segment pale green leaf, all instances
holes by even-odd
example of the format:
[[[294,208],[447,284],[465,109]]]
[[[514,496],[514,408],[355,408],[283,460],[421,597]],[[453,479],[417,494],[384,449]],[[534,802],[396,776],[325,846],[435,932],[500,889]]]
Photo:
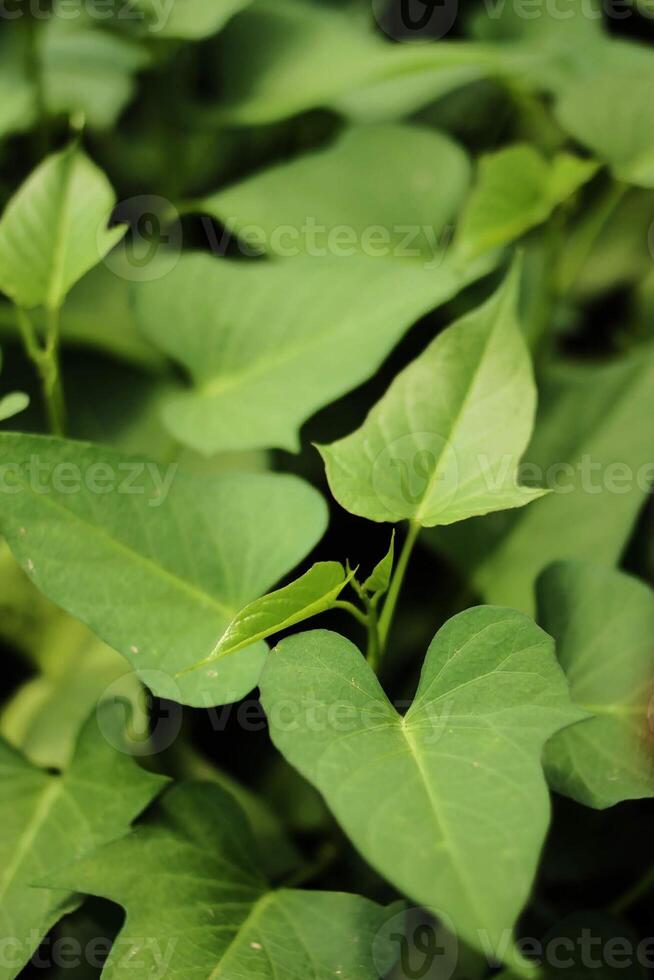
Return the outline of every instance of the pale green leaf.
[[[6,30],[0,37],[0,88],[5,92],[11,92],[11,98],[0,99],[0,138],[11,133],[26,130],[33,124],[35,116],[35,99],[34,84],[26,69],[27,62],[26,53],[28,38],[26,33],[22,35]]]
[[[30,400],[28,395],[23,392],[14,392],[3,396],[0,400],[0,421],[4,421],[11,418],[25,410],[29,406]]]
[[[608,73],[579,82],[565,92],[556,107],[557,118],[567,132],[609,165],[617,179],[643,187],[654,188],[654,101],[651,96],[654,85],[654,64],[648,69]]]
[[[418,902],[445,912],[463,940],[479,949],[483,934],[492,945],[512,927],[529,895],[549,819],[549,800],[540,761],[543,745],[555,731],[585,716],[571,704],[564,675],[556,661],[553,641],[523,614],[493,607],[477,607],[452,618],[430,644],[415,700],[404,717],[396,712],[360,651],[349,640],[328,631],[307,632],[282,641],[272,652],[259,686],[274,742],[290,763],[321,791],[340,824],[362,855],[400,890]]]
[[[131,662],[147,686],[163,697],[203,706],[241,699],[255,686],[267,651],[262,642],[221,663],[174,680],[174,675],[208,656],[238,610],[274,585],[310,551],[324,532],[327,518],[325,503],[317,492],[297,478],[287,475],[226,473],[212,478],[124,456],[108,448],[44,437],[0,433],[0,469],[3,503],[0,515],[0,528],[20,564],[40,591],[84,623]]]
[[[500,59],[492,47],[468,42],[429,44],[391,44],[376,31],[369,10],[358,17],[354,11],[338,10],[335,6],[286,0],[257,0],[231,22],[221,38],[221,64],[224,81],[224,119],[232,123],[252,125],[272,122],[312,108],[332,106],[360,118],[392,118],[414,111],[444,92],[500,69]]]
[[[88,20],[83,9],[78,17],[52,16],[42,25],[39,50],[45,106],[50,113],[70,115],[79,111],[92,128],[106,129],[113,125],[134,94],[136,73],[149,65],[151,59],[146,48],[138,41],[101,28],[98,21]],[[70,0],[63,0],[69,8]]]
[[[51,308],[59,308],[71,286],[93,266],[97,264],[125,232],[124,225],[110,230],[106,227],[116,197],[105,176],[75,145],[48,157],[36,169],[11,199],[0,221],[0,289],[18,305],[28,308],[41,305]]]
[[[476,184],[467,203],[457,231],[457,247],[470,258],[486,250],[505,245],[518,238],[531,228],[547,220],[554,209],[568,198],[597,171],[597,163],[586,161],[566,153],[559,153],[550,161],[544,158],[538,150],[528,144],[515,144],[481,158]]]
[[[397,522],[405,518],[426,527],[457,522],[473,516],[507,508],[524,506],[547,491],[518,485],[515,474],[531,434],[536,397],[529,354],[518,323],[516,308],[520,269],[517,265],[491,299],[440,334],[415,361],[400,373],[357,431],[349,436],[321,449],[332,494],[348,511],[371,520]]]
[[[194,203],[193,207],[214,216],[251,246],[286,257],[306,254],[316,257],[349,257],[359,254],[396,260],[430,261],[443,252],[442,233],[454,219],[468,187],[471,168],[465,151],[446,135],[414,126],[380,125],[347,129],[336,141],[325,148],[278,165]]]
[[[363,584],[363,589],[370,593],[377,594],[383,594],[388,590],[393,570],[394,558],[395,528],[391,535],[391,542],[387,553],[377,564],[368,578]]]
[[[185,256],[163,279],[134,287],[136,316],[148,340],[179,362],[191,376],[192,388],[171,395],[162,407],[166,428],[181,442],[203,453],[240,449],[276,447],[298,452],[300,425],[313,413],[370,377],[412,323],[489,270],[493,259],[470,263],[464,269],[447,259],[424,268],[416,262],[385,262],[362,256],[342,260],[307,258],[266,263],[232,262],[198,254]]]
[[[42,938],[60,917],[80,904],[80,899],[70,891],[57,893],[35,886],[48,872],[68,863],[127,831],[132,820],[143,810],[166,780],[141,770],[129,755],[118,751],[109,744],[94,715],[83,728],[71,765],[62,774],[51,774],[34,766],[6,743],[0,741],[0,934],[15,941],[6,947],[0,967],[0,980],[12,980],[31,956]]]
[[[283,588],[265,595],[244,607],[230,623],[211,654],[204,663],[208,663],[235,653],[251,644],[330,609],[349,579],[342,565],[337,562],[317,562],[299,578]]]
[[[557,641],[558,658],[568,678],[573,700],[594,717],[556,736],[546,745],[545,770],[553,788],[591,807],[606,808],[624,800],[654,796],[654,686],[652,648],[654,633],[654,590],[619,571],[583,563],[559,563],[546,570],[538,581],[539,620]]]
[[[57,613],[44,631],[40,644],[34,655],[40,670],[15,691],[0,713],[0,734],[38,766],[65,769],[70,762],[81,729],[94,707],[105,701],[113,702],[120,698],[129,716],[124,719],[128,727],[127,734],[141,739],[136,748],[141,750],[146,743],[149,726],[143,689],[135,673],[130,670],[123,657],[100,641],[81,624],[65,614]]]
[[[619,561],[636,519],[654,481],[652,446],[654,442],[654,349],[649,344],[610,364],[554,363],[541,383],[541,406],[533,439],[521,471],[524,478],[549,487],[552,493],[520,513],[499,515],[438,532],[433,542],[469,576],[472,585],[488,601],[534,612],[534,580],[547,565],[560,560],[588,560],[611,566]]]
[[[139,25],[140,31],[155,39],[164,38],[173,38],[192,41],[202,40],[218,32],[233,15],[248,6],[251,0],[175,0],[163,4],[154,0],[135,0],[134,8],[144,13],[145,23]]]
[[[297,977],[303,980],[331,980],[339,975],[350,980],[377,980],[393,962],[393,942],[375,939],[394,909],[385,909],[357,895],[289,889],[274,890],[259,871],[260,859],[242,810],[228,793],[213,784],[184,783],[165,794],[154,812],[131,833],[48,879],[52,887],[69,887],[116,902],[126,908],[126,919],[104,971],[113,980],[149,980],[154,975],[253,980],[284,980]]]

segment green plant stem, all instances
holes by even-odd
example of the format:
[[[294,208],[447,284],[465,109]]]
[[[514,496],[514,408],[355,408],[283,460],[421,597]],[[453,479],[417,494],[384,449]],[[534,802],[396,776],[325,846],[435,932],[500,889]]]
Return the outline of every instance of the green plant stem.
[[[16,315],[19,329],[26,352],[35,365],[40,376],[44,402],[50,431],[56,435],[65,435],[65,405],[59,363],[59,309],[53,308],[46,310],[46,337],[44,345],[40,342],[32,323],[26,311],[20,307],[16,307]]]
[[[378,668],[381,657],[381,651],[378,619],[376,611],[370,603],[368,609],[368,641],[366,654],[366,658],[372,669],[376,672]]]
[[[368,616],[361,610],[356,607],[353,603],[343,600],[336,600],[333,604],[333,608],[337,608],[346,611],[354,617],[359,623],[368,628]]]
[[[566,296],[578,280],[591,252],[608,220],[629,188],[627,184],[613,180],[610,185],[569,237],[567,246],[561,254],[562,264],[559,268],[557,278],[557,290],[560,296]]]
[[[420,530],[421,526],[414,522],[410,522],[409,527],[397,565],[394,571],[390,585],[379,621],[379,633],[380,657],[383,655],[386,645],[395,610],[399,597],[410,558]]]
[[[618,915],[622,914],[632,907],[637,901],[651,889],[654,888],[654,866],[651,866],[639,880],[610,906],[610,911],[614,914]]]

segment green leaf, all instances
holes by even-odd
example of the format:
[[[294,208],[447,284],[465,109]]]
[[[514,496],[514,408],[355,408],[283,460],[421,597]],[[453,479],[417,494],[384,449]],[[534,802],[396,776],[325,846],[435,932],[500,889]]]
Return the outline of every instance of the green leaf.
[[[613,72],[581,81],[566,91],[557,104],[556,115],[563,128],[579,142],[609,164],[617,180],[648,188],[654,188],[654,102],[651,97],[654,80],[654,64],[646,70],[617,73]]]
[[[30,401],[29,396],[23,392],[13,392],[0,398],[0,421],[5,421],[24,411],[29,405]]]
[[[652,484],[652,446],[654,439],[654,347],[645,344],[631,354],[607,364],[560,362],[550,367],[540,387],[541,405],[533,439],[522,470],[524,477],[550,487],[553,493],[522,512],[502,515],[439,531],[432,541],[468,576],[473,587],[488,601],[534,612],[534,581],[546,566],[557,560],[586,560],[609,565],[617,564]]]
[[[15,32],[5,31],[0,39],[0,85],[3,91],[12,93],[12,97],[0,100],[0,139],[11,133],[27,130],[33,124],[35,115],[34,85],[26,70],[26,50],[27,34],[20,35]]]
[[[135,7],[143,11],[147,22],[140,28],[142,32],[153,38],[173,38],[191,41],[198,41],[217,33],[236,13],[248,6],[251,0],[180,0],[163,6],[155,0],[135,0]]]
[[[115,200],[115,195],[104,174],[74,145],[65,150],[47,157],[37,168],[11,199],[0,221],[0,287],[17,305],[28,308],[42,305],[52,309],[59,307],[73,284],[93,266],[97,264],[125,232],[124,226],[108,230],[106,226]]]
[[[371,520],[396,522],[406,518],[422,526],[449,524],[496,510],[523,506],[547,491],[517,485],[517,468],[531,434],[536,396],[528,350],[518,326],[516,308],[520,272],[517,265],[491,299],[440,334],[415,361],[400,373],[357,431],[349,436],[321,449],[332,494],[348,511]]]
[[[39,51],[45,107],[50,114],[72,114],[80,111],[90,126],[97,129],[108,129],[115,124],[120,114],[134,96],[136,72],[149,66],[151,59],[146,47],[138,41],[101,28],[85,16],[87,7],[83,9],[78,17],[60,16],[56,13],[47,20],[40,35]],[[70,8],[70,0],[64,0],[64,5]],[[106,7],[103,11],[106,20]]]
[[[155,975],[192,976],[202,980],[218,977],[269,980],[296,977],[306,980],[331,980],[338,975],[349,980],[376,980],[392,964],[392,942],[377,939],[377,934],[393,912],[356,895],[289,889],[273,890],[259,870],[260,861],[243,812],[231,795],[213,784],[194,783],[179,785],[164,795],[156,810],[129,835],[49,878],[49,883],[104,897],[125,907],[127,916],[104,971],[115,980],[147,980]]]
[[[65,614],[58,613],[45,631],[35,655],[40,670],[15,691],[0,713],[0,734],[35,764],[43,767],[64,769],[69,765],[81,730],[92,710],[100,703],[120,699],[130,711],[128,735],[140,737],[135,748],[142,752],[147,742],[149,724],[142,685],[120,655],[100,641],[82,625]]]
[[[35,886],[49,871],[66,864],[127,831],[131,822],[147,805],[166,781],[139,768],[130,756],[115,749],[109,744],[94,715],[82,730],[73,760],[64,773],[54,775],[35,767],[6,743],[0,740],[0,928],[0,935],[14,940],[0,964],[0,980],[12,980],[31,956],[41,939],[62,916],[80,904],[80,897],[69,891],[57,893]],[[105,725],[116,722],[112,711],[105,709]]]
[[[606,808],[624,800],[654,796],[654,736],[652,642],[654,635],[654,590],[622,572],[584,563],[559,563],[546,570],[538,581],[539,618],[543,625],[556,639],[559,660],[568,677],[574,702],[595,717],[556,736],[547,744],[545,755],[546,772],[553,788],[591,807]]]
[[[3,492],[0,527],[17,559],[39,590],[84,623],[131,662],[146,685],[165,698],[203,706],[241,699],[255,686],[267,651],[260,643],[220,664],[174,680],[174,675],[206,657],[240,608],[267,590],[301,560],[323,534],[327,521],[326,506],[317,492],[297,478],[287,475],[226,473],[215,477],[187,474],[175,466],[165,468],[139,458],[126,457],[107,448],[51,438],[0,433],[0,470]]]
[[[298,452],[300,425],[316,411],[370,377],[412,323],[489,270],[494,259],[467,264],[465,270],[447,259],[425,267],[415,262],[386,262],[361,255],[347,259],[305,258],[267,263],[226,261],[198,254],[181,257],[177,266],[162,279],[133,287],[137,318],[148,340],[181,364],[190,376],[193,386],[166,399],[162,413],[167,428],[180,442],[204,453],[238,449],[276,447]]]
[[[276,166],[194,203],[193,207],[215,217],[254,248],[288,257],[298,255],[350,257],[357,254],[426,262],[443,252],[442,233],[455,217],[469,185],[470,165],[465,151],[444,134],[413,126],[382,125],[348,129],[328,147]]]
[[[547,220],[555,208],[562,203],[595,174],[598,165],[593,161],[586,161],[566,153],[559,153],[550,161],[546,160],[537,149],[528,144],[516,144],[480,158],[477,182],[468,201],[457,232],[457,247],[469,258],[490,249],[505,245],[518,238],[531,228]]]
[[[244,607],[231,622],[208,658],[193,669],[235,653],[251,644],[330,609],[350,578],[340,562],[317,562],[302,576],[283,588],[265,595]]]
[[[340,824],[362,855],[403,893],[448,915],[461,938],[478,949],[484,934],[492,945],[514,924],[530,892],[549,817],[549,802],[540,760],[544,742],[559,729],[584,717],[570,702],[565,678],[555,659],[553,640],[520,612],[481,606],[454,617],[438,632],[428,651],[415,700],[403,718],[388,700],[372,670],[353,643],[333,632],[315,631],[285,639],[272,652],[259,686],[273,741],[289,762],[320,790]]]
[[[380,595],[386,592],[389,587],[393,570],[394,558],[395,529],[393,529],[391,536],[391,542],[387,553],[377,564],[374,568],[370,576],[365,581],[362,586],[365,591],[375,594]]]
[[[272,122],[314,108],[329,106],[363,118],[391,118],[412,112],[449,90],[495,71],[500,63],[497,53],[487,46],[459,41],[455,44],[391,44],[375,30],[370,13],[340,10],[332,6],[288,0],[257,0],[231,22],[220,39],[225,122],[249,126]]]

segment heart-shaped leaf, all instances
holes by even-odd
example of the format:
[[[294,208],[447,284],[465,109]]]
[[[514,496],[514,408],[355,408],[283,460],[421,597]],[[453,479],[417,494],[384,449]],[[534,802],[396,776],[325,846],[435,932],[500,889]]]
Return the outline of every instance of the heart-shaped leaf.
[[[260,860],[243,812],[231,795],[213,784],[181,784],[165,794],[155,810],[130,834],[47,879],[51,887],[66,887],[106,898],[125,907],[127,919],[115,942],[104,971],[115,980],[147,980],[153,976],[192,976],[200,980],[247,978],[269,980],[296,977],[306,980],[377,980],[393,964],[393,942],[378,935],[395,909],[385,909],[357,895],[289,889],[273,890],[260,873]]]
[[[49,871],[66,864],[127,831],[131,822],[147,805],[167,780],[140,769],[131,757],[113,747],[106,738],[106,726],[118,726],[117,711],[105,707],[102,732],[94,715],[81,731],[75,755],[68,768],[62,774],[52,774],[35,767],[4,741],[0,739],[0,935],[13,941],[5,947],[0,968],[0,980],[12,980],[26,963],[52,925],[81,903],[79,897],[68,890],[59,893],[35,886]]]
[[[47,157],[34,171],[9,202],[0,221],[0,289],[18,305],[27,308],[42,305],[51,309],[59,307],[73,284],[102,259],[114,244],[124,235],[125,227],[106,228],[115,199],[114,193],[105,175],[73,144],[65,150]]]
[[[220,261],[200,254],[182,257],[176,267],[163,278],[134,288],[136,314],[147,338],[187,369],[193,384],[187,391],[173,394],[164,404],[163,417],[168,430],[181,442],[201,452],[276,447],[298,452],[300,425],[317,410],[370,377],[412,323],[488,271],[494,262],[484,259],[463,268],[446,258],[441,265],[425,268],[417,262],[388,263],[359,255],[344,262],[332,259],[304,258],[273,263]]]
[[[517,469],[531,434],[536,396],[529,354],[519,326],[516,309],[519,274],[517,265],[491,300],[441,333],[416,360],[400,373],[357,431],[321,449],[332,494],[348,511],[371,520],[396,522],[405,519],[426,527],[454,523],[476,515],[527,504],[547,491],[517,485]]]
[[[538,582],[539,617],[543,626],[556,638],[559,660],[569,679],[573,701],[595,717],[555,736],[546,746],[545,761],[547,776],[553,788],[591,807],[606,808],[624,800],[654,796],[654,591],[645,584],[618,571],[584,563],[557,563],[545,571]]]
[[[241,698],[256,685],[267,650],[262,642],[211,667],[174,679],[174,675],[206,658],[239,609],[268,589],[308,553],[323,533],[327,522],[326,506],[317,492],[297,478],[287,475],[226,473],[213,477],[186,474],[174,466],[165,468],[146,460],[126,457],[107,448],[51,438],[0,433],[0,474],[3,482],[0,527],[19,562],[39,589],[83,622],[130,661],[146,684],[162,696],[191,704],[207,706]]]
[[[269,721],[272,739],[288,761],[321,791],[342,827],[363,856],[405,894],[448,915],[462,939],[479,949],[485,937],[495,944],[514,924],[528,896],[549,820],[549,801],[541,763],[542,747],[555,731],[586,716],[570,702],[566,679],[556,661],[553,640],[520,612],[480,606],[453,617],[436,635],[427,654],[416,698],[404,717],[388,701],[373,671],[353,643],[333,632],[315,631],[284,639],[273,651],[261,679],[261,696]]]
[[[253,248],[287,257],[299,255],[349,257],[359,254],[396,260],[430,262],[443,251],[442,233],[458,213],[469,183],[470,165],[465,151],[446,135],[413,126],[381,125],[349,129],[325,149],[283,163],[196,202],[194,207],[217,218]]]

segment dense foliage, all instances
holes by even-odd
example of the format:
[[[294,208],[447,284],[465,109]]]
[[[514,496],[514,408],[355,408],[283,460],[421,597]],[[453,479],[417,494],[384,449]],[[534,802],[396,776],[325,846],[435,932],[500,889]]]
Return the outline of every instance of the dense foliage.
[[[5,668],[0,720],[0,980],[23,976],[152,980],[484,979],[500,968],[504,977],[643,975],[654,966],[654,590],[654,9],[649,1],[515,0],[469,4],[351,0],[57,0],[3,5],[0,15],[0,181],[0,632]]]

